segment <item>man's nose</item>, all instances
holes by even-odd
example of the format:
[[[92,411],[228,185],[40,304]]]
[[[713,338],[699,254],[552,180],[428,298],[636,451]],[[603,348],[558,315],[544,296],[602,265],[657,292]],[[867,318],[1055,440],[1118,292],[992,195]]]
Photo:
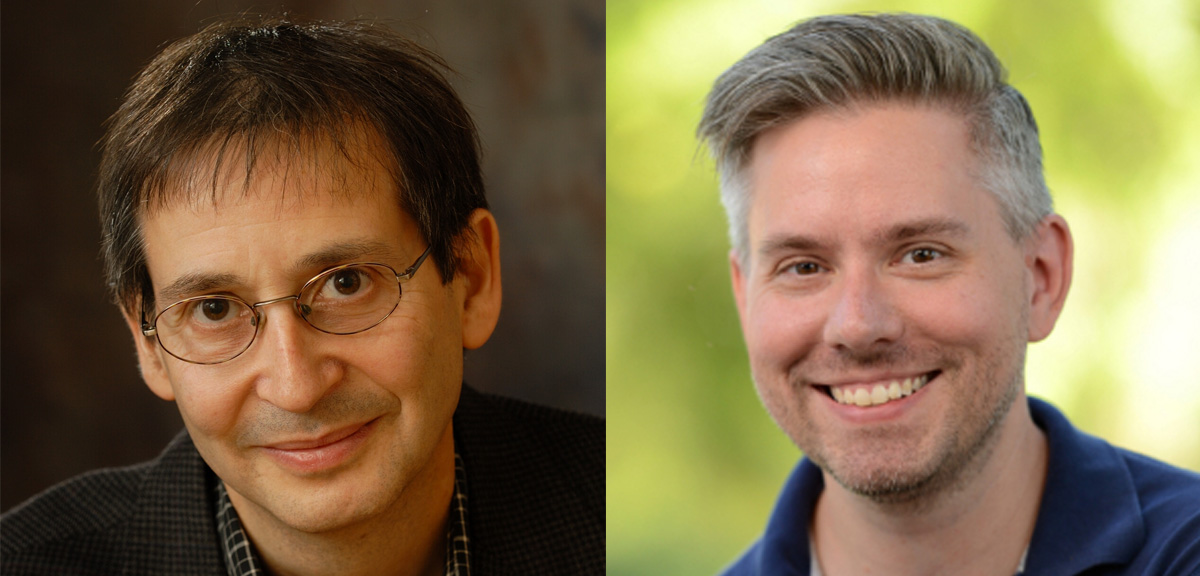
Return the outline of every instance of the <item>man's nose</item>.
[[[309,325],[295,312],[294,306],[276,304],[268,309],[260,308],[259,349],[256,359],[259,363],[256,390],[259,397],[282,409],[296,413],[304,413],[310,410],[342,376],[341,365],[321,352],[320,340],[327,336]]]
[[[903,333],[903,321],[884,288],[882,279],[872,270],[844,272],[834,283],[835,295],[833,305],[824,327],[824,339],[830,346],[856,351],[866,351],[877,345],[897,341]]]

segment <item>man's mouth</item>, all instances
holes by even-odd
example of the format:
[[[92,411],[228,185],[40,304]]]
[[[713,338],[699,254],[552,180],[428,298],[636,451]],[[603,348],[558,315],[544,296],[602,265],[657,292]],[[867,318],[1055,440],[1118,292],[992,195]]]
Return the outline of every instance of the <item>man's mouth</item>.
[[[840,404],[862,407],[869,407],[881,405],[908,397],[920,390],[940,374],[939,370],[918,376],[871,383],[850,384],[835,386],[820,386],[831,398]]]
[[[344,427],[318,437],[293,439],[261,446],[262,451],[279,465],[297,475],[306,476],[328,472],[337,468],[354,456],[366,442],[379,419],[377,418],[365,423]]]
[[[338,442],[360,431],[369,422],[357,424],[350,425],[315,438],[307,439],[300,439],[277,442],[264,446],[271,449],[296,451],[318,449]]]

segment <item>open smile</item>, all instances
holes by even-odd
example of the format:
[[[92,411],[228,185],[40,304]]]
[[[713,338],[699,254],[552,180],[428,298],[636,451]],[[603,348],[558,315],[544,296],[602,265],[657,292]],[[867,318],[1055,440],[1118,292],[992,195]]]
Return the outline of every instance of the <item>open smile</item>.
[[[941,373],[939,369],[931,372],[915,376],[868,382],[839,385],[823,385],[817,386],[839,404],[855,406],[864,408],[884,405],[894,401],[906,398],[918,392]]]

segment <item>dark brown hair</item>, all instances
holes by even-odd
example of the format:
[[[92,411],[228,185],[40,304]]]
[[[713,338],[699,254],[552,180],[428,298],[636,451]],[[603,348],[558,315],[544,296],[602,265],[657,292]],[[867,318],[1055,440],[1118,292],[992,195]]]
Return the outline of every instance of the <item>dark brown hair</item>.
[[[395,180],[398,204],[414,219],[445,284],[454,278],[458,260],[458,248],[473,210],[487,207],[480,169],[478,133],[468,113],[444,75],[449,69],[439,56],[377,24],[356,21],[298,23],[284,19],[221,21],[168,46],[137,75],[117,112],[110,119],[103,141],[98,187],[103,254],[108,282],[116,303],[132,313],[140,299],[144,310],[154,302],[140,231],[139,217],[203,191],[204,187],[178,185],[197,182],[198,155],[215,162],[211,190],[216,201],[217,174],[230,155],[243,155],[247,187],[260,156],[282,148],[296,154],[322,142],[332,142],[350,161],[349,146],[364,136],[385,143],[384,161]]]

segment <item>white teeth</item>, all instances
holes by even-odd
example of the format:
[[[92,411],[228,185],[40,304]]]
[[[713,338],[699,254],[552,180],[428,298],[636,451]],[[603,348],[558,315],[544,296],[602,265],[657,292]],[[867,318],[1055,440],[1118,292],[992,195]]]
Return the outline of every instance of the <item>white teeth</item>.
[[[860,407],[864,407],[872,404],[871,395],[866,389],[859,388],[854,394],[854,403]]]
[[[872,389],[860,388],[853,391],[839,387],[831,387],[830,392],[837,403],[862,407],[879,405],[908,396],[924,387],[928,381],[928,374],[922,376],[892,381],[886,385],[877,383]]]
[[[871,398],[872,404],[877,405],[885,403],[889,400],[887,389],[881,385],[876,385],[871,392]]]

